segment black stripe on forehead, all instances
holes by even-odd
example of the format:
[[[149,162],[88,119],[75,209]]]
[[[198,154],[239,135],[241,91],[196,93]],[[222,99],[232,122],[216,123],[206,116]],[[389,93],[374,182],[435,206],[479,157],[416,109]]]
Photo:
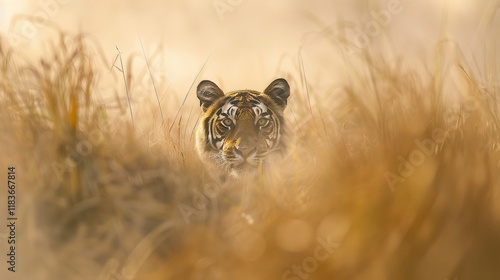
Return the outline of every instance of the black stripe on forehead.
[[[256,115],[254,111],[251,109],[247,107],[245,108],[238,108],[238,109],[234,115],[236,119],[240,118],[244,113],[246,116],[250,116],[251,119],[255,119]]]
[[[251,99],[253,100],[249,100],[250,104],[254,105],[253,106],[257,105],[261,103],[261,101],[257,99]]]
[[[252,107],[261,103],[261,102],[255,94],[256,93],[244,92],[240,92],[230,97],[232,98],[229,99],[230,104],[236,106],[241,107],[248,106]]]
[[[229,95],[232,95],[234,97],[245,97],[251,95],[252,95],[252,93],[248,91],[238,91],[240,92],[229,93]]]

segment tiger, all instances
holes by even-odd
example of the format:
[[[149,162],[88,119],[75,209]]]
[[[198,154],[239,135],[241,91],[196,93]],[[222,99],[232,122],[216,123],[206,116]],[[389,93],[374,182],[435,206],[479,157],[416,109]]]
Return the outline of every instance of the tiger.
[[[215,83],[209,80],[202,80],[197,87],[197,94],[202,112],[196,132],[196,149],[202,161],[207,162],[219,169],[237,177],[244,172],[251,172],[280,158],[284,157],[287,153],[289,145],[289,135],[284,116],[284,111],[287,106],[287,101],[290,94],[290,86],[284,78],[275,79],[263,92],[252,90],[242,90],[232,91],[225,94]]]

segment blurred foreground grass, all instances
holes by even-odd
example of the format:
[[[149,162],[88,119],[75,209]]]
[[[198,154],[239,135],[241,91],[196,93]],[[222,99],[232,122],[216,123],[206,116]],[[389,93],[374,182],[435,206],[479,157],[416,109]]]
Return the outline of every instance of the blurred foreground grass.
[[[415,67],[404,60],[390,61],[380,54],[367,53],[353,66],[347,68],[350,78],[333,91],[315,93],[311,112],[304,86],[307,81],[289,71],[287,78],[293,87],[288,120],[297,137],[293,153],[285,163],[257,178],[222,182],[206,172],[196,156],[190,126],[182,119],[174,119],[180,100],[165,108],[166,120],[139,119],[132,125],[121,72],[115,70],[117,86],[104,95],[99,90],[100,78],[110,67],[95,48],[81,37],[60,36],[60,41],[52,44],[54,50],[36,62],[26,60],[4,40],[0,41],[0,135],[1,167],[15,165],[18,171],[19,191],[19,279],[402,279],[498,279],[500,272],[500,149],[498,87],[499,74],[494,65],[481,74],[474,73],[460,57],[440,56],[433,67]],[[124,75],[131,88],[136,73],[130,70]],[[1,202],[6,201],[6,192],[1,191]],[[442,45],[440,55],[448,52]],[[245,204],[239,203],[244,192]]]

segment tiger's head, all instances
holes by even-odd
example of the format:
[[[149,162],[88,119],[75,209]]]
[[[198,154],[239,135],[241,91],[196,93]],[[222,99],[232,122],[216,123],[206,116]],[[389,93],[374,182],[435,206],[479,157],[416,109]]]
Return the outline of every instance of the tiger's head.
[[[250,90],[241,90],[225,93],[213,82],[206,80],[201,82],[197,88],[197,94],[203,113],[199,123],[196,135],[197,140],[196,144],[198,152],[201,158],[233,174],[238,174],[243,171],[255,170],[259,164],[266,164],[273,159],[284,155],[287,149],[287,131],[283,115],[290,92],[289,85],[285,79],[276,79],[262,92]]]

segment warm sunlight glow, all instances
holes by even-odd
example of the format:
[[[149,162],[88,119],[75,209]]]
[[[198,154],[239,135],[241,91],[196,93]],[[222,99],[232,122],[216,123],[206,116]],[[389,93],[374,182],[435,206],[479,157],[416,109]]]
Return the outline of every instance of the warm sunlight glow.
[[[7,0],[0,0],[0,279],[79,280],[323,280],[464,279],[498,280],[500,273],[500,23],[500,0]]]
[[[26,12],[27,1],[25,0],[0,0],[0,31],[3,32],[8,32],[9,28],[9,25],[14,15],[21,13]]]

